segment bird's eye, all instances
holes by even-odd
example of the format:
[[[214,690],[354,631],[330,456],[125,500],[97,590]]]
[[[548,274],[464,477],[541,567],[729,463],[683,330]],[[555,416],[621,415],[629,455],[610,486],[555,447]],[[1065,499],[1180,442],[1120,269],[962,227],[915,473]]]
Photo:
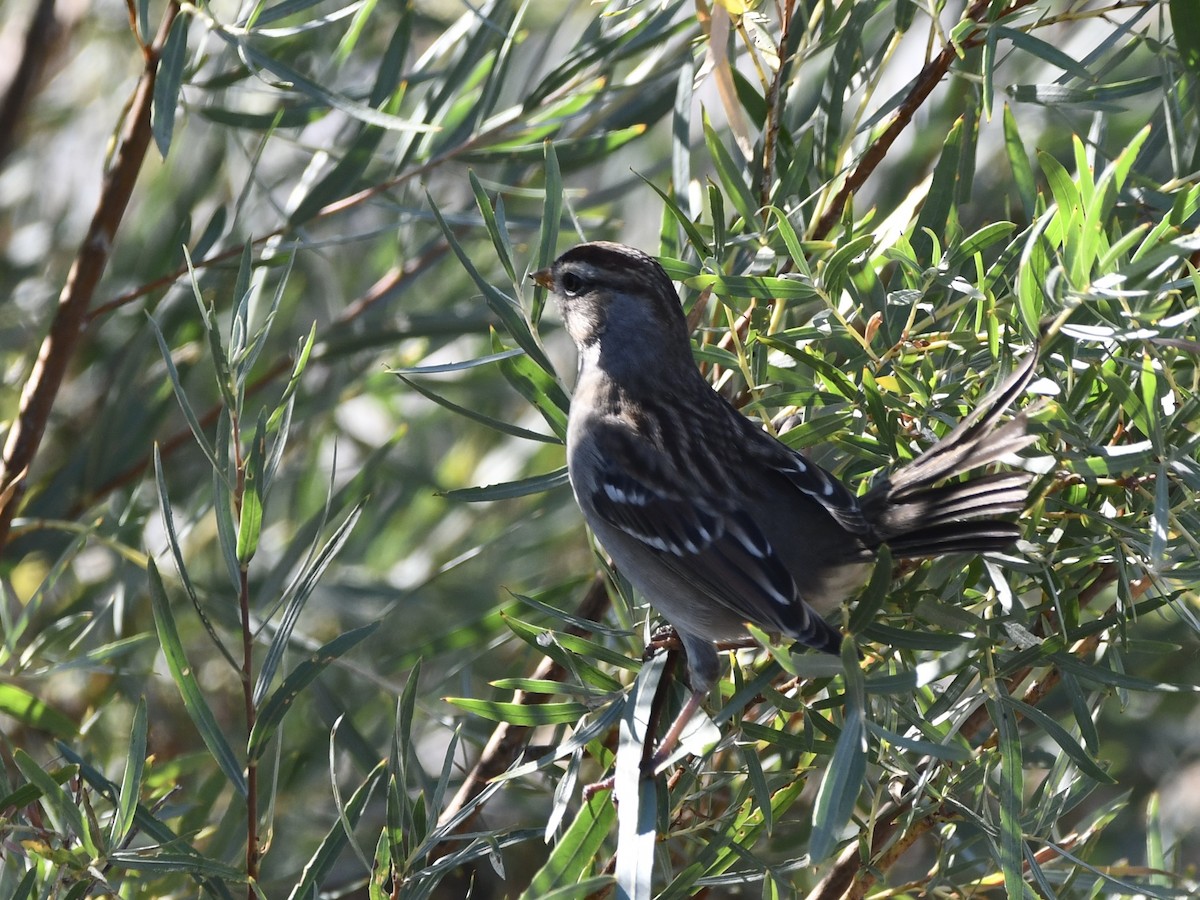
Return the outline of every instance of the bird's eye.
[[[560,281],[563,291],[567,295],[575,295],[581,291],[583,287],[583,280],[577,275],[568,271],[562,275]]]

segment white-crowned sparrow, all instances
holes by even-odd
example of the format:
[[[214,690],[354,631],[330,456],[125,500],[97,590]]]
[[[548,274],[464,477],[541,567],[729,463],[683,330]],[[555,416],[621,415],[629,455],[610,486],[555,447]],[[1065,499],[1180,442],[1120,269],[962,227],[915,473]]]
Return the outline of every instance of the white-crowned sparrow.
[[[554,294],[579,353],[579,371],[569,415],[567,454],[570,481],[584,517],[619,569],[676,630],[687,657],[692,694],[661,743],[656,761],[665,757],[720,674],[716,644],[745,640],[747,622],[821,651],[838,653],[842,634],[822,618],[865,583],[878,547],[886,543],[894,557],[927,557],[956,552],[981,553],[1009,548],[1019,535],[1019,526],[1002,518],[1021,512],[1027,500],[1029,475],[1014,470],[945,483],[1029,444],[1024,413],[998,425],[1003,412],[1021,395],[1033,375],[1034,352],[978,408],[932,447],[857,498],[835,477],[751,422],[710,387],[694,364],[686,321],[670,278],[651,256],[617,243],[578,244],[531,278]]]

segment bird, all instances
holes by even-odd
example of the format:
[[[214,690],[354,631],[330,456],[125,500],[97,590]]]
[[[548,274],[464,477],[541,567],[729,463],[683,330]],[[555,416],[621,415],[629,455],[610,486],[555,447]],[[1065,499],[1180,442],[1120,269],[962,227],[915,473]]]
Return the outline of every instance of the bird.
[[[685,654],[690,693],[649,762],[651,772],[665,761],[721,674],[719,647],[746,645],[749,624],[817,651],[838,654],[844,635],[824,617],[854,595],[868,579],[880,547],[886,546],[893,558],[922,558],[954,553],[989,553],[1010,549],[1022,531],[1012,519],[1027,506],[1030,474],[1012,469],[960,478],[1030,444],[1025,411],[1001,420],[1030,383],[1037,359],[1036,347],[994,391],[944,437],[858,495],[834,475],[754,423],[711,387],[694,361],[688,324],[670,277],[652,256],[619,243],[596,241],[576,245],[530,277],[553,296],[578,354],[578,372],[568,414],[566,449],[569,482],[584,519],[617,568],[672,627]]]

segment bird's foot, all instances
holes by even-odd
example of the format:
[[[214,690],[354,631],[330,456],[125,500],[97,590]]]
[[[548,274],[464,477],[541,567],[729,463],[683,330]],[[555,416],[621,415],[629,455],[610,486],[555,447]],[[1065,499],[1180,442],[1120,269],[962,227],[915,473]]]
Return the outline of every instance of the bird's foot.
[[[683,650],[683,644],[673,626],[667,625],[658,628],[653,631],[643,653],[643,662],[647,661],[659,653],[679,650]]]

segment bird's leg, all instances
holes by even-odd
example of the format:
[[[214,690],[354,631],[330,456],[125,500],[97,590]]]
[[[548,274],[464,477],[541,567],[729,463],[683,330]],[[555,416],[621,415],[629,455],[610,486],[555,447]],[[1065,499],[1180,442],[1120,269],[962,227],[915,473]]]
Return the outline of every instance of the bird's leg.
[[[698,691],[693,688],[689,693],[687,700],[676,717],[656,750],[650,758],[643,763],[643,771],[649,777],[653,777],[657,770],[669,757],[679,743],[681,737],[686,727],[702,703],[708,691]]]
[[[655,761],[658,754],[651,754],[650,750],[666,700],[675,669],[673,660],[669,659],[655,693],[651,707],[650,714],[642,756],[641,769],[648,776],[652,775],[656,765]],[[682,643],[672,628],[668,627],[655,630],[643,656],[644,661],[665,649],[669,653],[677,653],[682,647]],[[615,774],[596,782],[585,785],[581,793],[585,803],[597,792],[613,789],[615,782]],[[678,741],[678,733],[674,741]]]
[[[709,641],[675,629],[657,629],[647,647],[646,659],[665,647],[670,653],[682,648],[688,659],[689,693],[687,699],[654,752],[648,752],[665,702],[673,668],[669,666],[658,686],[652,706],[643,758],[642,771],[646,777],[652,777],[671,755],[679,744],[685,730],[718,678],[719,670],[718,646]],[[588,799],[598,791],[613,788],[614,778],[610,777],[585,787],[584,798]],[[720,649],[737,649],[755,644],[738,639],[720,644]]]

